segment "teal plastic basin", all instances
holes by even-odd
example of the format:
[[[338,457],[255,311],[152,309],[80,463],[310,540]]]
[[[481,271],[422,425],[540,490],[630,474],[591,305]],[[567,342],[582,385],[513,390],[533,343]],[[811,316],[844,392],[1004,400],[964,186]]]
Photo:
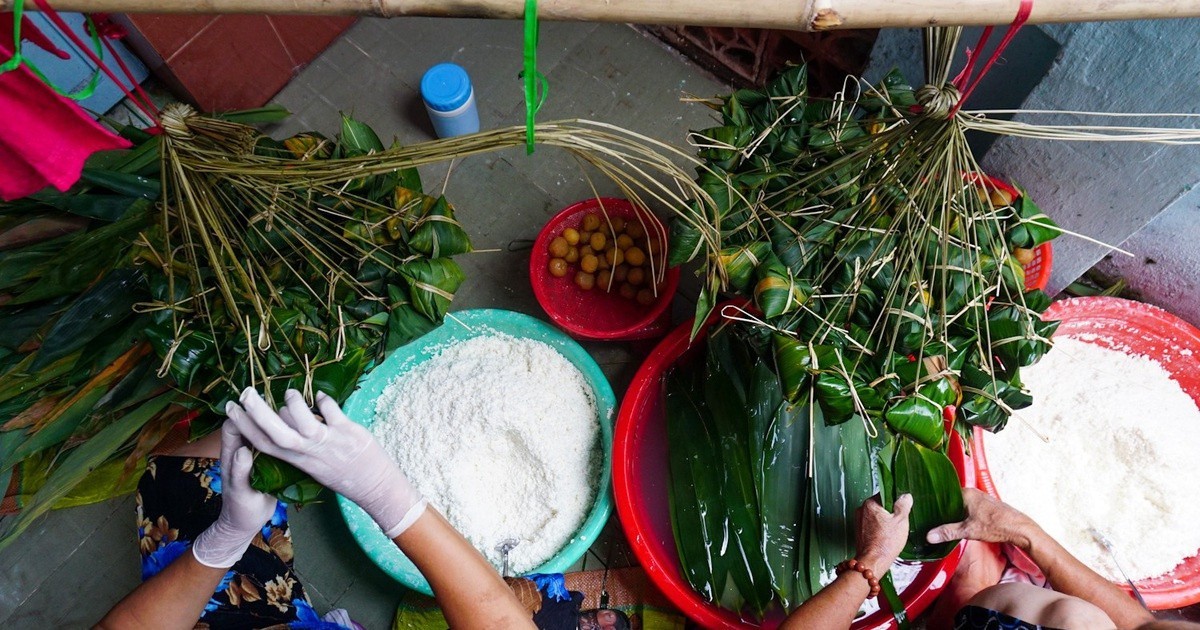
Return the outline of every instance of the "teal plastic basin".
[[[611,487],[612,423],[616,399],[610,385],[597,364],[585,350],[569,337],[552,326],[525,314],[495,309],[477,309],[451,313],[443,325],[411,343],[396,350],[360,380],[359,387],[350,397],[344,407],[346,414],[357,423],[370,427],[374,421],[376,401],[389,382],[436,355],[441,347],[478,336],[499,333],[518,338],[533,339],[550,345],[578,368],[592,389],[601,430],[602,450],[601,474],[596,499],[585,522],[569,543],[533,573],[561,573],[577,562],[594,542],[606,523],[612,510]],[[432,596],[429,584],[413,564],[382,531],[364,511],[340,494],[337,499],[343,517],[354,538],[368,556],[384,571],[405,586]]]

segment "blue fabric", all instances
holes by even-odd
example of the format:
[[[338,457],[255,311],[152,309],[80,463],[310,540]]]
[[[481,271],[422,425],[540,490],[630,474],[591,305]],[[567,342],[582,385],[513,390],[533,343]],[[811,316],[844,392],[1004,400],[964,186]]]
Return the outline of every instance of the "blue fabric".
[[[296,599],[291,602],[296,609],[297,620],[289,623],[287,627],[299,630],[346,630],[345,627],[339,624],[323,620],[312,607],[308,602],[302,599]]]
[[[142,560],[142,581],[146,580],[161,572],[168,565],[190,549],[190,541],[176,540],[162,545],[154,551],[144,556]]]
[[[565,585],[563,574],[559,573],[553,574],[529,574],[524,577],[533,581],[540,591],[557,601],[561,602],[570,600],[571,596]]]

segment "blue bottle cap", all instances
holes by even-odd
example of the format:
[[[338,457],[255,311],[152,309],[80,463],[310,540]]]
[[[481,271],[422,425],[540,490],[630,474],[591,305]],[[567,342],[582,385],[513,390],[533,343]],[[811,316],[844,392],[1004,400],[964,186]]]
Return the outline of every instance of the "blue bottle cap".
[[[432,109],[438,111],[452,111],[464,105],[471,96],[472,88],[469,77],[463,68],[453,63],[441,63],[431,67],[424,75],[420,84],[421,94],[426,104]]]

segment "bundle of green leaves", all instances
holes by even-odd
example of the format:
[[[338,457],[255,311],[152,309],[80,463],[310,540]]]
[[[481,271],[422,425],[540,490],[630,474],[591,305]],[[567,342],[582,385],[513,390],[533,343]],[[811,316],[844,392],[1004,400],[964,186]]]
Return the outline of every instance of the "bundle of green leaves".
[[[704,376],[675,379],[676,398],[702,399],[724,380],[741,379],[744,391],[776,390],[783,403],[772,410],[774,423],[755,418],[756,402],[743,395],[751,414],[732,435],[717,422],[708,434],[713,440],[773,444],[781,451],[749,449],[730,460],[728,451],[710,454],[735,476],[741,468],[774,472],[779,457],[808,464],[788,467],[787,492],[752,483],[722,517],[736,524],[743,501],[756,518],[728,531],[765,533],[735,548],[749,550],[726,585],[695,571],[696,550],[682,554],[694,587],[712,600],[762,613],[771,601],[769,584],[785,608],[803,601],[837,562],[853,556],[852,514],[860,501],[878,490],[889,508],[894,497],[910,491],[915,497],[907,559],[927,560],[944,556],[950,548],[924,544],[927,529],[962,517],[961,488],[948,457],[947,422],[966,435],[975,426],[999,431],[1012,412],[1032,402],[1022,388],[1019,371],[1045,354],[1057,323],[1040,320],[1050,300],[1041,290],[1027,290],[1019,258],[1061,232],[1023,193],[1015,197],[979,171],[958,119],[926,116],[912,88],[896,73],[855,95],[820,100],[807,96],[805,67],[796,65],[762,90],[741,90],[710,104],[720,113],[722,125],[692,134],[704,162],[697,181],[715,202],[709,209],[696,204],[672,221],[671,263],[701,260],[705,281],[695,317],[697,335],[721,296],[742,295],[750,305],[742,312],[721,314],[756,321],[755,330],[721,343],[752,346],[753,361],[736,361]],[[672,480],[677,498],[693,492],[706,502],[713,489],[679,465],[696,454],[672,441]],[[677,511],[676,531],[697,527],[695,514]],[[790,439],[812,443],[808,456],[796,455]],[[822,500],[836,486],[845,490],[840,504]],[[783,443],[775,435],[782,421],[790,428]],[[776,542],[767,533],[789,532]],[[729,585],[736,586],[737,597],[727,598]]]
[[[219,142],[236,139],[257,154],[272,155],[280,165],[370,153],[384,148],[371,128],[345,116],[337,139],[307,132],[277,143],[245,124],[279,120],[286,112],[272,108],[195,121],[228,135],[208,135],[200,158],[176,139],[123,128],[121,132],[137,143],[135,149],[97,154],[89,162],[81,184],[64,194],[48,191],[0,207],[0,365],[0,488],[13,488],[3,507],[21,512],[4,520],[0,549],[7,545],[48,509],[102,500],[131,490],[147,454],[179,420],[190,419],[193,436],[219,427],[223,403],[253,385],[278,398],[286,388],[326,392],[343,401],[372,361],[440,324],[464,275],[450,257],[470,250],[470,242],[445,199],[424,195],[415,169],[397,170],[349,180],[328,188],[248,194],[236,171],[209,168],[226,151],[241,150]],[[319,488],[298,471],[266,456],[256,458],[255,486],[295,501],[311,500]],[[202,242],[220,236],[237,248],[210,259]],[[190,200],[203,193],[212,203],[207,214]],[[249,283],[229,270],[241,267]]]

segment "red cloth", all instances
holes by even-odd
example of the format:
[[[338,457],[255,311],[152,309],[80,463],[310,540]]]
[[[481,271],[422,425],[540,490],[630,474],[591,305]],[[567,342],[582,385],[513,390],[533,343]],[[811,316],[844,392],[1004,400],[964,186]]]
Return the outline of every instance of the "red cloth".
[[[79,179],[85,160],[95,151],[128,148],[131,143],[104,128],[89,116],[73,101],[57,93],[23,66],[0,75],[0,199],[11,200],[29,195],[49,185],[64,192]],[[53,53],[63,56],[32,23],[26,21],[21,27],[27,38]],[[0,33],[12,33],[13,15],[0,13]],[[8,42],[0,41],[0,61],[11,57],[13,50]]]

